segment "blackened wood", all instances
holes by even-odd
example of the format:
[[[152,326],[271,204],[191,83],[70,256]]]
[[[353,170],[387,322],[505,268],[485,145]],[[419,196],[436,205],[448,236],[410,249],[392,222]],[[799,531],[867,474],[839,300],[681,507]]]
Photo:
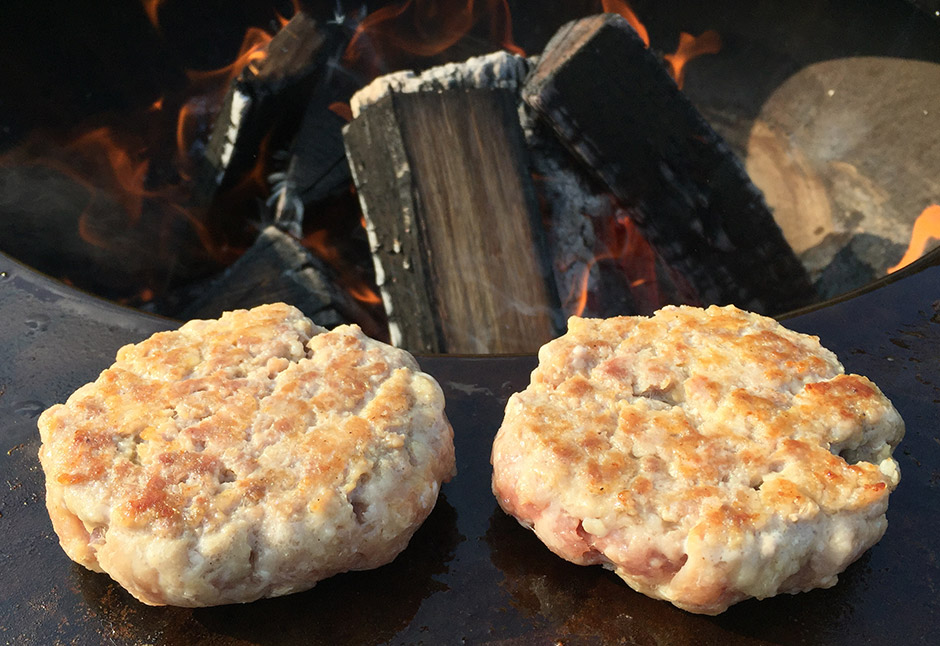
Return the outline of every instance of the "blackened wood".
[[[291,143],[283,170],[268,177],[274,184],[272,191],[274,222],[276,226],[298,237],[302,231],[304,213],[308,206],[349,189],[351,178],[344,145],[342,130],[348,121],[331,107],[337,103],[345,104],[351,92],[343,92],[342,85],[325,78],[319,82],[307,101],[306,108],[295,137]]]
[[[353,298],[337,286],[335,274],[328,265],[302,246],[298,241],[270,225],[263,230],[250,248],[219,276],[204,286],[199,296],[174,316],[182,319],[218,317],[222,312],[274,302],[284,302],[296,306],[317,324],[329,328],[345,323],[357,323],[372,336],[380,338],[384,336],[374,320]]]
[[[393,341],[408,349],[427,352],[472,353],[531,352],[556,335],[557,300],[541,237],[538,210],[525,160],[525,149],[517,115],[517,93],[508,89],[457,89],[444,91],[392,92],[362,110],[345,131],[347,151],[369,232],[376,272],[388,313]]]
[[[562,141],[599,177],[634,215],[636,223],[659,254],[688,280],[702,303],[734,304],[764,313],[781,313],[813,301],[813,289],[803,267],[784,238],[759,190],[752,184],[737,158],[676,86],[663,67],[622,17],[605,13],[566,24],[550,42],[522,92],[524,100],[549,121]]]
[[[306,95],[310,92],[324,57],[320,55],[329,39],[327,32],[309,15],[300,10],[268,43],[264,56],[257,64],[249,63],[232,84],[223,102],[210,136],[200,174],[196,181],[195,201],[205,204],[210,202],[216,191],[237,181],[256,164],[262,140],[280,128],[292,134],[302,113]]]

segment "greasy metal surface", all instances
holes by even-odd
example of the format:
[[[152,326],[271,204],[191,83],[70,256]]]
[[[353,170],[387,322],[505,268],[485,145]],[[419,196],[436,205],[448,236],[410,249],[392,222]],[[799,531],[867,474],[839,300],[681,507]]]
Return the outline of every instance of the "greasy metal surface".
[[[108,366],[119,346],[173,325],[74,292],[0,256],[0,570],[0,644],[483,644],[680,644],[915,643],[932,640],[940,626],[940,432],[940,255],[934,254],[913,274],[875,291],[787,320],[789,327],[817,335],[854,371],[868,375],[892,398],[907,422],[908,433],[898,452],[903,481],[891,500],[887,536],[844,574],[833,589],[740,604],[717,618],[692,615],[634,593],[601,567],[582,568],[561,561],[499,510],[489,490],[489,447],[509,394],[525,385],[535,357],[435,357],[422,359],[422,365],[442,383],[456,434],[459,476],[444,487],[439,505],[397,561],[376,571],[339,575],[302,594],[244,605],[194,610],[142,606],[104,576],[73,565],[59,548],[43,505],[43,479],[37,458],[36,415]]]

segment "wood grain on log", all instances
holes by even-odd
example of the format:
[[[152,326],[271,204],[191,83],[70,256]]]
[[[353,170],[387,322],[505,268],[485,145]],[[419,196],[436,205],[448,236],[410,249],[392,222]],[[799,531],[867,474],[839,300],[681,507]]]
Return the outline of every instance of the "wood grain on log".
[[[360,111],[345,132],[347,152],[369,230],[377,277],[387,309],[393,341],[408,349],[427,352],[472,353],[531,352],[556,335],[557,299],[545,255],[538,210],[525,158],[526,152],[517,114],[517,96],[514,90],[457,87],[445,90],[403,92],[392,89]]]

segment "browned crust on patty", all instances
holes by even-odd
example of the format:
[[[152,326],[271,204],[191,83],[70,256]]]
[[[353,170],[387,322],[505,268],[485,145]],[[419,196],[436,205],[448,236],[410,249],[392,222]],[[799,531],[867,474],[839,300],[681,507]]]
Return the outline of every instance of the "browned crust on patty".
[[[145,603],[194,606],[246,601],[310,588],[320,579],[345,570],[377,567],[395,558],[433,507],[441,483],[455,472],[452,432],[443,412],[443,397],[437,382],[420,371],[410,354],[367,338],[355,325],[328,332],[316,327],[295,308],[276,304],[224,314],[218,321],[194,321],[119,350],[115,364],[40,417],[40,457],[47,479],[47,507],[65,552],[80,564],[109,574]]]
[[[775,321],[730,307],[668,307],[651,317],[623,317],[605,320],[571,319],[567,334],[543,347],[529,387],[511,398],[493,448],[493,489],[502,507],[534,530],[553,551],[577,564],[601,563],[613,569],[635,589],[694,612],[716,614],[741,599],[832,586],[838,574],[883,535],[888,497],[900,478],[891,453],[903,435],[903,421],[878,388],[866,377],[845,374],[835,356],[820,346],[817,338],[790,332]]]

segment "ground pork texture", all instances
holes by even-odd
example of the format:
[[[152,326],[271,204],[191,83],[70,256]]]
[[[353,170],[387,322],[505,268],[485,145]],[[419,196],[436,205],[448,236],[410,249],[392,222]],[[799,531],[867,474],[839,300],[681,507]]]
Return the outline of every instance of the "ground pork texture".
[[[838,574],[881,538],[887,527],[888,498],[899,482],[899,469],[892,455],[905,430],[899,414],[873,382],[863,376],[846,374],[834,354],[822,347],[817,338],[792,332],[771,319],[730,307],[669,306],[650,317],[620,317],[603,320],[571,318],[567,334],[543,346],[528,388],[510,398],[492,449],[493,490],[502,508],[536,533],[554,553],[577,564],[600,564],[615,571],[631,588],[694,613],[718,614],[738,601],[835,585]]]
[[[65,553],[80,564],[108,574],[142,602],[154,605],[205,606],[248,601],[309,589],[319,580],[344,571],[373,568],[395,559],[434,506],[441,484],[455,473],[453,434],[445,415],[442,389],[406,352],[367,338],[355,325],[328,331],[317,327],[292,306],[273,304],[224,314],[219,320],[194,321],[120,350],[112,367],[40,416],[40,459],[46,478],[47,508]]]

